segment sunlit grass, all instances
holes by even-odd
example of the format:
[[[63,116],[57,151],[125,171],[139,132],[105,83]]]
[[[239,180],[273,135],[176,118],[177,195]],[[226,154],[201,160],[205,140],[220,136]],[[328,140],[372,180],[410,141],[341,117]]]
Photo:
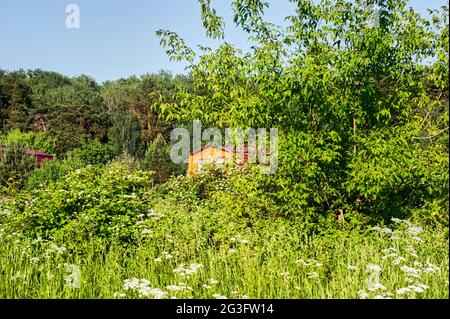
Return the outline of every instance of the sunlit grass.
[[[332,236],[318,236],[300,238],[288,229],[273,229],[272,233],[252,231],[230,237],[215,245],[205,244],[204,234],[193,224],[170,237],[168,241],[148,240],[132,248],[96,241],[82,242],[75,253],[64,250],[63,243],[55,244],[29,240],[18,234],[8,234],[2,230],[0,237],[0,298],[236,298],[448,298],[448,238],[444,231],[417,228],[416,232],[405,222],[396,223],[398,230],[376,229],[366,234],[354,231],[342,231]],[[79,266],[79,288],[70,288],[67,283],[67,264]]]

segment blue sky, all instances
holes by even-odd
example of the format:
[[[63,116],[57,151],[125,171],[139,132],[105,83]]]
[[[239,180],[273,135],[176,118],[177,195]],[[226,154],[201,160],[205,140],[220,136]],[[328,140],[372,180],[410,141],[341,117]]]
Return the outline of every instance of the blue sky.
[[[213,45],[205,36],[201,23],[199,6],[196,0],[44,0],[37,1],[24,0],[0,0],[0,68],[8,70],[36,68],[55,71],[71,76],[86,74],[92,76],[99,81],[112,80],[133,75],[138,75],[163,69],[176,73],[182,73],[185,65],[169,61],[154,33],[158,28],[167,28],[180,34],[189,45]],[[234,27],[232,20],[231,0],[212,0],[212,4],[219,14],[225,18],[227,36],[226,40],[244,48],[248,45],[246,35]],[[270,9],[266,12],[267,19],[275,23],[282,23],[284,16],[292,13],[293,5],[286,0],[272,0]],[[77,4],[81,10],[80,29],[67,29],[65,23],[67,15],[64,8],[71,3]],[[448,0],[410,0],[411,7],[425,14],[425,8],[438,8]]]

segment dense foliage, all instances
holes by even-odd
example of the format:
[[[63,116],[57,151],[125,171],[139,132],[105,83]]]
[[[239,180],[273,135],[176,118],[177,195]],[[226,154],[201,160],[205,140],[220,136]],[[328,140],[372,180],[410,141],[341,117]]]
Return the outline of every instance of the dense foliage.
[[[83,75],[75,78],[68,78],[57,73],[39,70],[8,72],[0,71],[0,132],[6,132],[13,129],[25,132],[38,132],[52,137],[56,142],[56,149],[50,150],[60,155],[64,155],[69,151],[81,146],[86,142],[96,139],[104,143],[110,141],[115,148],[117,155],[126,152],[136,155],[160,133],[166,134],[171,124],[158,120],[157,113],[149,109],[156,97],[172,100],[171,93],[176,85],[183,85],[189,88],[189,78],[182,76],[173,77],[167,72],[145,75],[140,78],[134,77],[105,83],[100,85],[91,78]]]
[[[277,26],[263,20],[265,1],[234,1],[234,22],[246,32],[254,45],[249,52],[243,52],[227,42],[220,41],[217,49],[203,48],[205,52],[198,55],[174,32],[163,30],[157,32],[171,59],[188,61],[194,80],[194,91],[187,91],[182,88],[178,91],[179,100],[173,103],[161,103],[154,106],[166,119],[197,120],[220,128],[233,127],[278,127],[282,140],[279,153],[281,160],[278,172],[265,186],[282,208],[280,213],[284,215],[331,213],[351,217],[359,212],[375,217],[410,216],[413,211],[425,219],[448,222],[448,19],[448,5],[440,12],[431,12],[433,20],[429,21],[407,7],[407,1],[375,1],[378,6],[378,22],[375,26],[370,20],[374,13],[362,0],[352,3],[345,1],[295,1],[296,13],[286,18],[287,26]],[[202,1],[202,16],[207,35],[214,39],[224,39],[222,20],[210,6],[210,1]]]

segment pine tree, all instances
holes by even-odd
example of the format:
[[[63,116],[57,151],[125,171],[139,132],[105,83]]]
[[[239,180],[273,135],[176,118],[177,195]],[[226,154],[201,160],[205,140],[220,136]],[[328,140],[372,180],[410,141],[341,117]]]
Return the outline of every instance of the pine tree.
[[[156,138],[156,139],[151,142],[148,147],[143,161],[143,167],[149,170],[154,171],[154,181],[158,184],[162,183],[166,180],[172,175],[174,167],[170,159],[168,146],[163,137],[160,133]]]

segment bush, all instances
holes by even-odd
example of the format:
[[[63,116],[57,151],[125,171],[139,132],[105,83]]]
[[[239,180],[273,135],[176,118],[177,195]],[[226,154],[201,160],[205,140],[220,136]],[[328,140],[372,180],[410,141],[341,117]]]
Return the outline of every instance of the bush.
[[[30,173],[34,168],[36,164],[33,156],[23,153],[19,144],[14,145],[16,146],[10,146],[7,151],[0,152],[0,192],[9,193],[24,187]]]
[[[387,220],[392,217],[407,218],[412,218],[423,222],[448,226],[449,163],[446,143],[441,141],[422,140],[414,138],[417,133],[409,126],[407,127],[394,128],[387,132],[374,132],[365,138],[361,138],[357,153],[349,164],[348,180],[344,184],[354,202],[354,208],[374,217]]]
[[[31,190],[37,188],[47,187],[50,183],[54,183],[60,180],[68,173],[77,169],[84,167],[86,165],[80,159],[72,156],[70,156],[63,160],[59,160],[47,161],[40,167],[32,171],[28,179],[26,189]]]
[[[45,134],[41,132],[22,132],[18,129],[9,132],[5,135],[0,135],[0,145],[11,146],[17,145],[21,147],[35,149],[47,153],[54,155],[56,154],[56,139]]]
[[[26,184],[29,176],[35,168],[36,166],[35,158],[31,155],[26,154],[20,150],[23,148],[30,148],[53,154],[55,153],[55,139],[52,138],[43,133],[29,132],[25,133],[17,129],[9,132],[5,135],[0,135],[0,145],[6,146],[9,150],[0,152],[0,192],[9,193],[23,188]]]
[[[106,164],[114,158],[114,149],[111,145],[103,144],[97,140],[93,140],[83,144],[81,148],[76,149],[71,152],[71,156],[77,159],[86,165]]]
[[[16,225],[24,229],[25,233],[33,237],[58,238],[74,242],[94,237],[109,238],[115,238],[125,243],[131,242],[133,238],[132,227],[138,219],[140,214],[144,214],[148,212],[147,195],[152,185],[152,175],[147,172],[135,170],[133,161],[123,159],[104,166],[89,166],[70,172],[60,180],[45,186],[31,189],[29,194],[25,194],[20,203],[16,203]],[[77,236],[71,237],[75,231]],[[48,166],[49,172],[52,166]],[[27,201],[31,197],[33,201]]]

